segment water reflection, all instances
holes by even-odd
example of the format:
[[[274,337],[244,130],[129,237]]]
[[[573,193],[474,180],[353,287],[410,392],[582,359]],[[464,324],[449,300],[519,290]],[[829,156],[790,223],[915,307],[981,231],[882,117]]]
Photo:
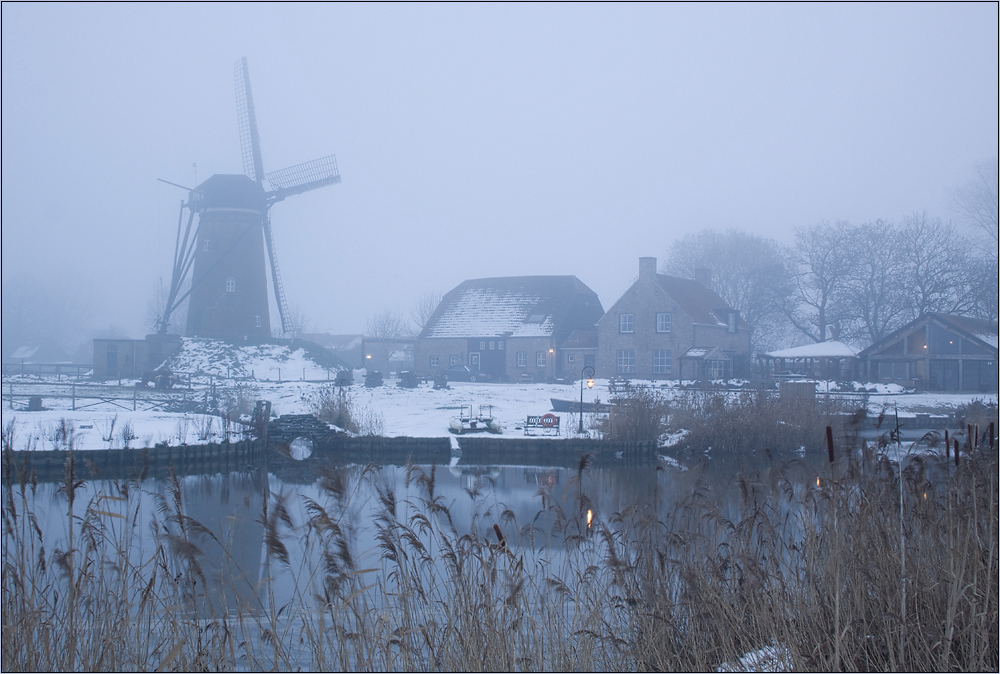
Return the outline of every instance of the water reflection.
[[[763,453],[698,459],[683,467],[635,468],[593,468],[584,461],[576,468],[528,466],[400,466],[320,465],[313,481],[303,484],[297,472],[287,481],[281,471],[263,465],[228,474],[188,475],[172,480],[146,479],[132,489],[133,509],[110,522],[116,528],[132,523],[137,534],[130,544],[145,557],[152,553],[158,540],[187,538],[197,549],[196,557],[204,584],[197,597],[214,616],[256,613],[271,606],[322,594],[323,560],[318,530],[308,524],[320,512],[343,532],[343,551],[356,569],[382,569],[385,550],[378,537],[378,522],[386,507],[382,496],[392,494],[398,521],[409,523],[417,512],[430,516],[441,530],[452,528],[460,536],[468,533],[495,544],[500,535],[513,550],[537,550],[551,563],[600,523],[607,523],[622,514],[649,521],[680,522],[693,498],[710,504],[721,517],[735,521],[746,495],[740,476],[769,473],[784,465],[785,476],[800,493],[812,485],[823,466],[809,458],[787,466],[786,459]],[[65,498],[54,484],[40,484],[32,501],[49,550],[64,544],[68,533]],[[96,480],[85,485],[77,496],[76,517],[81,517],[87,504],[121,492],[122,483]]]

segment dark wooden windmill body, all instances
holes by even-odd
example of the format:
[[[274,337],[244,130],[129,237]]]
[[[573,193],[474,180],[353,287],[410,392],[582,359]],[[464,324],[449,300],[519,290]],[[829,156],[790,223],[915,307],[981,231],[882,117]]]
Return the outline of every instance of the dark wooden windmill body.
[[[186,299],[190,299],[185,335],[229,339],[266,339],[271,333],[267,280],[269,270],[283,335],[290,331],[289,312],[275,255],[270,216],[271,206],[287,197],[341,181],[334,155],[264,174],[246,61],[244,57],[236,65],[237,105],[245,175],[215,174],[190,191],[179,216],[171,286],[165,310],[159,321],[159,333],[167,332],[171,313]],[[181,291],[190,275],[190,285],[186,291]],[[185,209],[188,213],[187,224],[183,226]]]

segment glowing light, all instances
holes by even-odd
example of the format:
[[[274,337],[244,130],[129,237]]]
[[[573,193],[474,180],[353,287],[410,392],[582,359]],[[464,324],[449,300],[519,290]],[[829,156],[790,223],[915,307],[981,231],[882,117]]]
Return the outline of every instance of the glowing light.
[[[819,476],[817,476],[816,481],[816,486],[819,487],[821,486],[821,481]]]
[[[592,510],[588,509],[586,519],[587,517],[587,524],[588,528],[590,528],[592,521],[593,515]]]
[[[587,387],[589,388],[593,388],[594,384],[594,380],[592,378],[587,380]]]

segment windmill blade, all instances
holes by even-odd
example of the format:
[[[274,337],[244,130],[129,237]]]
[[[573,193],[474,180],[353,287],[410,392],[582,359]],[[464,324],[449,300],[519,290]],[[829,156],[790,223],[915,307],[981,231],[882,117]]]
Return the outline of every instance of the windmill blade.
[[[341,182],[335,155],[325,157],[275,171],[267,175],[267,180],[273,191],[268,193],[269,200],[279,201],[288,196],[298,194],[332,184]]]
[[[234,67],[239,132],[240,136],[244,173],[259,185],[263,185],[264,173],[260,148],[260,143],[255,116],[249,78],[247,61],[246,57],[242,57]]]
[[[279,312],[283,335],[287,335],[291,331],[290,320],[290,314],[281,279],[277,264],[270,221],[270,212],[269,209],[264,220],[264,233],[266,246],[269,259],[276,302]]]

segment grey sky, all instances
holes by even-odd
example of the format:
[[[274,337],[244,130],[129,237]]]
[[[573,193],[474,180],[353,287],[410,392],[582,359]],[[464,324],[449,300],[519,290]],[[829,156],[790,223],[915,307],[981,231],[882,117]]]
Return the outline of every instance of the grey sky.
[[[288,199],[272,210],[278,258],[289,301],[304,310],[316,330],[362,332],[367,316],[386,307],[406,312],[428,290],[446,291],[468,277],[531,274],[576,274],[609,306],[636,275],[639,255],[662,256],[674,238],[705,228],[739,227],[788,241],[793,227],[823,220],[895,218],[920,209],[948,219],[948,191],[965,180],[975,164],[998,153],[998,5],[990,4],[679,5],[2,5],[2,282],[28,274],[64,288],[91,310],[94,329],[114,322],[141,337],[143,313],[161,275],[167,284],[181,190],[156,182],[157,177],[190,186],[214,173],[242,172],[233,87],[233,63],[247,55],[265,165],[268,171],[336,152],[344,183]]]

